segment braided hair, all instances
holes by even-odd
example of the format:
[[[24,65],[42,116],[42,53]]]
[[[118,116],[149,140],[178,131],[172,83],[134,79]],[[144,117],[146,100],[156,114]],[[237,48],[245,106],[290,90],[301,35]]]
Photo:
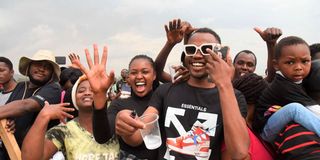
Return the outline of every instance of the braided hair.
[[[266,81],[260,76],[254,73],[248,73],[238,78],[233,81],[233,87],[238,90],[242,92],[248,104],[255,104],[262,92],[267,86],[268,85]]]

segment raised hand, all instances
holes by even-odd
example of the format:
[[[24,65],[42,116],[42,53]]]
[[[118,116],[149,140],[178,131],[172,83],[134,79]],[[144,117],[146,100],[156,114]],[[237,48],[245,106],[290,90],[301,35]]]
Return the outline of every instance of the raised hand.
[[[282,33],[281,29],[272,27],[273,28],[268,28],[263,31],[260,28],[256,27],[253,29],[260,35],[262,39],[268,43],[273,43],[275,44],[278,39],[282,34]]]
[[[81,68],[77,65],[80,64],[80,59],[79,55],[78,55],[74,53],[70,53],[68,56],[71,63],[71,66],[70,67],[78,69],[79,69]]]
[[[190,74],[189,70],[185,67],[180,65],[181,66],[172,66],[176,73],[174,76],[174,82],[172,83],[178,83],[186,81],[190,78]]]
[[[181,21],[180,19],[175,19],[169,22],[169,26],[167,25],[165,25],[165,29],[167,37],[167,41],[172,44],[176,44],[181,42],[184,37],[184,31],[182,30]]]
[[[66,123],[66,118],[73,118],[73,115],[72,115],[67,112],[71,112],[74,111],[74,108],[71,108],[65,107],[71,105],[68,103],[62,103],[49,105],[49,104],[46,100],[45,105],[41,111],[40,110],[39,116],[49,118],[50,120],[59,119],[61,123]]]
[[[229,53],[230,49],[229,49],[226,57],[226,61],[225,61],[217,54],[212,51],[213,50],[208,49],[207,50],[210,54],[209,56],[205,56],[206,62],[207,62],[206,65],[207,71],[209,75],[212,80],[217,86],[222,85],[225,83],[231,83],[235,70],[232,63],[232,60]]]
[[[93,45],[94,51],[94,58],[92,62],[92,60],[88,49],[85,49],[86,58],[89,69],[85,68],[80,62],[81,61],[75,61],[75,63],[79,66],[81,71],[86,75],[90,84],[92,90],[94,94],[102,94],[106,95],[106,93],[109,87],[113,84],[114,80],[114,72],[112,71],[108,74],[106,74],[106,69],[107,57],[108,51],[106,46],[104,46],[103,51],[102,57],[100,62],[98,50],[98,48],[96,44]]]

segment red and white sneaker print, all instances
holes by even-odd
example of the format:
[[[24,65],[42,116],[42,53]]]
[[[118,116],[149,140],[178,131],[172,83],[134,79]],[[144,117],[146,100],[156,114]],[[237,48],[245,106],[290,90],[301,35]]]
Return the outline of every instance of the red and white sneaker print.
[[[198,126],[193,126],[191,130],[186,133],[186,135],[183,135],[179,137],[173,138],[167,138],[167,142],[166,142],[169,149],[182,154],[190,155],[198,157],[207,158],[209,155],[210,138],[207,131]]]

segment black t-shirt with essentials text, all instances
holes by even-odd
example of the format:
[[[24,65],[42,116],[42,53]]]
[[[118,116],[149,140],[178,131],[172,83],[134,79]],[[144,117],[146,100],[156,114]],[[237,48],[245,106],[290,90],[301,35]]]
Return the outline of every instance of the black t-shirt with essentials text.
[[[194,159],[221,159],[221,143],[224,138],[223,133],[223,126],[221,106],[220,105],[219,92],[217,88],[199,88],[191,86],[185,82],[183,83],[174,85],[170,83],[168,83],[158,87],[150,101],[149,105],[154,107],[158,110],[160,115],[159,124],[161,129],[162,139],[162,145],[160,149],[160,159],[181,159],[185,160]],[[239,106],[240,112],[244,118],[246,115],[247,107],[245,99],[242,93],[236,90],[235,93]]]

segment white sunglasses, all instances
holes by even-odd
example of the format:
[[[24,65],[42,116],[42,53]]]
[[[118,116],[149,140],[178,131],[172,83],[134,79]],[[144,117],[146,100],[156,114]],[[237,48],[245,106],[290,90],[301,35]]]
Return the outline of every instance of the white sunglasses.
[[[201,44],[199,47],[193,44],[188,44],[184,45],[184,52],[186,56],[193,56],[197,53],[198,49],[202,55],[209,55],[210,53],[205,50],[208,48],[213,51],[216,52],[214,51],[219,51],[221,48],[221,44],[215,43],[203,43],[205,44]]]

